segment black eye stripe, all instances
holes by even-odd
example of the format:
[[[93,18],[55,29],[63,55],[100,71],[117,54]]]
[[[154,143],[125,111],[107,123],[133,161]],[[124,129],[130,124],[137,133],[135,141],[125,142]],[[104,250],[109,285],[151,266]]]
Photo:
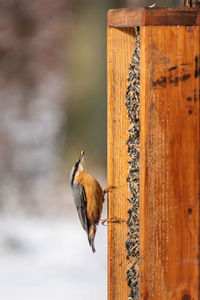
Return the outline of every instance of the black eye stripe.
[[[80,160],[75,164],[73,174],[72,175],[71,186],[73,186],[73,184],[76,172],[77,172],[80,161]]]

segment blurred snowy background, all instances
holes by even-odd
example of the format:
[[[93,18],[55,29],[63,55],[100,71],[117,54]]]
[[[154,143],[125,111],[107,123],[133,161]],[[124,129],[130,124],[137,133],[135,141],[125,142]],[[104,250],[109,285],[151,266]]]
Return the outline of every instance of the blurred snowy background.
[[[55,300],[78,299],[93,300],[106,299],[107,292],[106,255],[106,227],[99,226],[96,238],[96,247],[97,251],[94,255],[89,247],[86,235],[81,226],[76,213],[68,183],[68,175],[73,164],[77,159],[82,148],[86,153],[86,161],[88,168],[104,187],[106,186],[106,17],[107,9],[112,8],[150,5],[155,2],[159,5],[180,5],[182,1],[80,0],[76,1],[66,0],[1,0],[0,5],[0,255],[0,300]],[[103,215],[106,216],[106,204]]]

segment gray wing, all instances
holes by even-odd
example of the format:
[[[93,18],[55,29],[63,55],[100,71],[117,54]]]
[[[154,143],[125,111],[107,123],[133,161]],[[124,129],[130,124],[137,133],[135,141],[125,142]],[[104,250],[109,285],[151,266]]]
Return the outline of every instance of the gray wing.
[[[84,185],[82,185],[78,183],[74,183],[73,186],[73,194],[74,200],[78,213],[80,221],[84,229],[87,233],[87,234],[89,233],[89,229],[90,225],[88,220],[87,217],[87,206],[85,190],[83,186]]]

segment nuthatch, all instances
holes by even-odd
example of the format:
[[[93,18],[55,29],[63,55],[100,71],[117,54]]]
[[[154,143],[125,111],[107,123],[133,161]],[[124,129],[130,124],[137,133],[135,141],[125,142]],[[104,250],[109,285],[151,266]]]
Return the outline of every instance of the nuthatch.
[[[96,225],[98,225],[101,216],[102,208],[104,200],[104,195],[114,186],[111,186],[102,191],[101,187],[97,180],[88,173],[87,173],[85,169],[84,156],[84,151],[81,151],[79,159],[72,169],[70,178],[74,201],[77,209],[79,218],[82,225],[87,234],[90,246],[92,247],[92,251],[95,252],[94,241],[96,230]]]

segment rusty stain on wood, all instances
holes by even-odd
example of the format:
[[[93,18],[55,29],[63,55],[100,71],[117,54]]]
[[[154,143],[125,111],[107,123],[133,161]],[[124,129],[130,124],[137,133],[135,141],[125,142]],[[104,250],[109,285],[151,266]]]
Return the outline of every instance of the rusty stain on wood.
[[[122,29],[112,28],[108,28],[108,54],[107,58],[108,68],[108,184],[117,186],[109,195],[109,217],[118,217],[126,221],[128,218],[128,209],[131,207],[128,201],[129,192],[127,180],[128,172],[128,160],[129,160],[126,143],[128,139],[128,131],[129,123],[125,101],[128,82],[127,83],[128,70],[134,49],[135,36],[135,32],[134,28],[126,28]],[[127,264],[125,244],[128,238],[128,228],[126,222],[110,223],[108,226],[108,300],[118,300],[127,299],[130,292],[126,280]]]
[[[199,299],[199,170],[199,53],[199,40],[200,34],[198,26],[188,28],[184,26],[149,26],[141,28],[141,111],[140,170],[140,282],[140,299],[192,299]]]

